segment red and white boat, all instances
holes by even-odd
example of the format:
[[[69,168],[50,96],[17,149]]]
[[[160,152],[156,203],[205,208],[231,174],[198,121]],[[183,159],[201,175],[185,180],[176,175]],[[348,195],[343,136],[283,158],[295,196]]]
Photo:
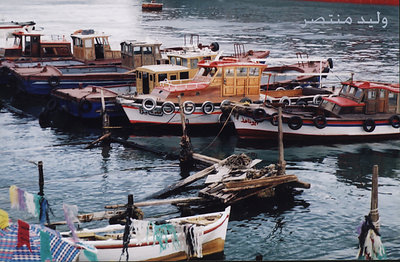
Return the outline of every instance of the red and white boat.
[[[207,255],[223,253],[231,207],[227,207],[224,211],[194,216],[170,219],[161,224],[143,220],[133,220],[127,250],[129,257],[126,261],[172,261],[185,260],[191,258],[200,258]],[[98,261],[116,261],[121,260],[121,254],[124,247],[123,240],[124,225],[110,225],[102,228],[78,231],[77,235],[80,239],[79,245],[94,247],[93,251],[97,256]],[[78,261],[91,261],[84,255],[83,248],[78,257]],[[68,242],[73,243],[71,238],[65,237]],[[126,253],[122,255],[124,262]]]
[[[318,141],[338,142],[343,141],[354,141],[378,139],[400,138],[400,111],[399,84],[390,84],[362,81],[348,81],[342,83],[342,88],[337,96],[323,97],[322,103],[318,106],[286,106],[282,108],[283,136],[285,140]],[[230,114],[233,109],[232,120],[239,137],[245,139],[255,139],[264,140],[278,137],[277,108],[270,105],[253,104],[249,106],[234,105],[224,106],[223,111]]]

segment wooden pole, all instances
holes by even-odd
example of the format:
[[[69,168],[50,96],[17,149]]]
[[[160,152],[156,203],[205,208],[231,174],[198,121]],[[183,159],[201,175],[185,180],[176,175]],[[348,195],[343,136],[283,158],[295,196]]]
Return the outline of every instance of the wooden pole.
[[[193,151],[190,139],[187,134],[186,124],[186,120],[184,114],[184,109],[181,103],[181,96],[178,96],[179,109],[181,118],[182,128],[182,135],[180,143],[181,148],[180,153],[180,158],[179,156],[181,171],[186,172],[192,168],[194,163],[193,158]]]
[[[38,195],[43,196],[44,194],[44,183],[43,166],[43,162],[41,161],[38,162],[39,179],[39,191]]]
[[[370,211],[371,219],[374,225],[378,232],[380,227],[379,221],[378,202],[378,174],[379,172],[378,165],[374,165],[373,168],[372,184],[371,197],[371,206]]]
[[[278,170],[278,175],[284,175],[285,173],[286,161],[285,163],[284,157],[284,153],[283,136],[282,117],[282,109],[280,106],[278,109],[278,129],[279,147],[279,151]]]

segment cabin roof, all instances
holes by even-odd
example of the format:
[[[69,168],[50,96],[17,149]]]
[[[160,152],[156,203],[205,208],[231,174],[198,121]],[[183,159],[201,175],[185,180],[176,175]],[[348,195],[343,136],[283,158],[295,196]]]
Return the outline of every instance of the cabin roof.
[[[359,81],[347,81],[349,82],[344,82],[341,84],[347,84],[362,89],[385,89],[391,91],[389,92],[399,93],[400,91],[400,89],[399,84],[379,83],[379,82]]]
[[[226,59],[224,60],[213,61],[207,60],[203,60],[198,63],[198,66],[205,67],[234,67],[247,66],[256,67],[265,68],[268,66],[265,64],[257,63],[246,61],[238,61],[235,59]]]
[[[90,29],[88,30],[78,30],[71,34],[71,37],[82,38],[80,39],[92,38],[101,37],[103,38],[111,36],[104,33],[96,32],[94,30]]]
[[[181,71],[188,70],[188,68],[183,66],[176,65],[170,64],[160,64],[156,65],[147,65],[139,67],[136,69],[140,71],[147,70],[155,72],[164,72]]]
[[[333,97],[323,97],[323,100],[325,100],[336,104],[342,107],[350,107],[359,106],[363,106],[366,104],[364,103],[357,103],[357,102],[350,99],[343,97],[335,96]]]

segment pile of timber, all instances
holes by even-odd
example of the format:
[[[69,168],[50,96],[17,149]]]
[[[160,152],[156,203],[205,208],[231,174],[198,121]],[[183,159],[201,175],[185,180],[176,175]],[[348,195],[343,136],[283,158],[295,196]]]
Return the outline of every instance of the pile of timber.
[[[310,188],[310,184],[298,180],[296,175],[279,174],[276,164],[271,164],[261,169],[255,169],[254,166],[262,161],[260,159],[252,160],[244,154],[240,155],[232,155],[222,164],[218,165],[216,169],[217,173],[209,175],[208,176],[205,182],[207,186],[199,192],[199,196],[219,201],[225,205],[230,205],[250,197],[253,196],[273,196],[274,188],[281,185],[287,185],[293,187]]]

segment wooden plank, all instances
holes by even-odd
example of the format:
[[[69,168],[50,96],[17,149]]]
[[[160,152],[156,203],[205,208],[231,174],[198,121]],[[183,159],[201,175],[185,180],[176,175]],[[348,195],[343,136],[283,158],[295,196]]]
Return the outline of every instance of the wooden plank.
[[[205,184],[209,184],[221,181],[224,175],[229,174],[229,173],[231,170],[232,169],[227,166],[222,166],[218,168],[218,170],[217,174],[209,175],[207,177]]]
[[[169,195],[183,187],[196,181],[206,176],[215,170],[218,165],[222,165],[226,162],[229,157],[222,160],[217,164],[215,164],[197,173],[177,182],[177,183],[171,185],[167,187],[162,190],[157,192],[150,196],[150,198],[158,198]]]
[[[293,175],[281,175],[283,176],[268,177],[264,178],[247,180],[241,181],[233,181],[226,183],[225,184],[226,189],[232,189],[232,191],[245,189],[261,187],[278,183],[278,184],[283,183],[293,182],[298,180],[297,176]]]
[[[196,153],[193,153],[192,158],[193,156],[193,159],[204,164],[207,164],[212,165],[217,163],[220,162],[220,159],[215,158],[211,157]]]
[[[157,200],[149,201],[137,202],[133,204],[137,207],[150,206],[159,205],[173,204],[182,203],[186,203],[199,201],[203,201],[206,199],[199,197],[189,197],[187,198],[179,198],[169,199]],[[126,204],[117,204],[115,205],[107,205],[106,204],[105,209],[111,209],[122,208],[126,207]]]

